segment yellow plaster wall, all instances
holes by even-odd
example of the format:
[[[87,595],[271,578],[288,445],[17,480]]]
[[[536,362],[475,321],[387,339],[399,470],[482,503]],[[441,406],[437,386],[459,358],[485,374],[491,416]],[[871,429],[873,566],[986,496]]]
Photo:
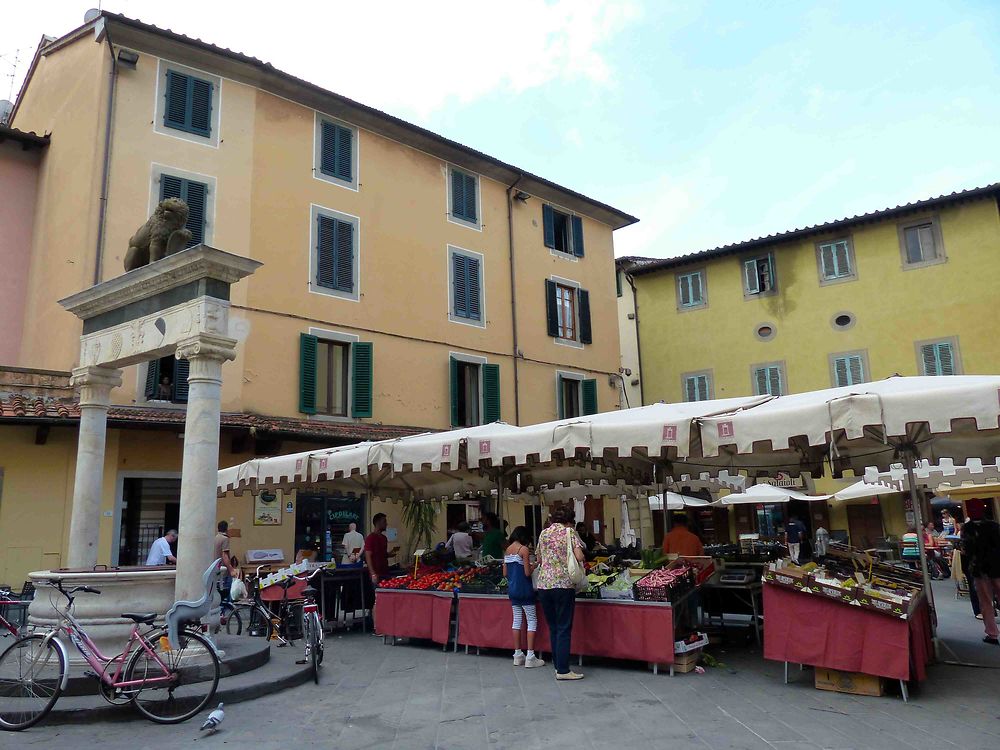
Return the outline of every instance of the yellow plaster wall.
[[[820,287],[814,242],[845,236],[837,233],[773,247],[779,292],[777,296],[743,299],[740,255],[735,255],[637,277],[646,402],[682,400],[681,373],[711,369],[716,398],[751,394],[751,365],[779,361],[786,362],[787,388],[793,393],[832,386],[828,354],[867,350],[872,380],[895,374],[919,374],[915,342],[957,336],[963,371],[968,374],[1000,373],[1000,356],[994,344],[997,330],[995,316],[983,312],[996,306],[995,278],[1000,270],[1000,220],[994,200],[980,200],[939,210],[940,220],[947,262],[903,271],[896,221],[882,221],[851,228],[858,279]],[[675,274],[702,267],[707,270],[707,308],[677,313]],[[854,313],[858,323],[848,330],[835,330],[830,322],[837,313]],[[778,333],[771,341],[759,341],[753,333],[762,322],[774,325]]]

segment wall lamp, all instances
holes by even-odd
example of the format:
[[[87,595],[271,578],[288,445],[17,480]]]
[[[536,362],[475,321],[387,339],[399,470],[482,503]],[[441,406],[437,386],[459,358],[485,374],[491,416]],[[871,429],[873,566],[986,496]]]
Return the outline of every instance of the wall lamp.
[[[120,49],[117,56],[118,65],[130,69],[136,69],[139,56],[136,52],[126,49]]]
[[[529,194],[523,191],[519,190],[514,194],[514,199],[524,203],[530,198]]]

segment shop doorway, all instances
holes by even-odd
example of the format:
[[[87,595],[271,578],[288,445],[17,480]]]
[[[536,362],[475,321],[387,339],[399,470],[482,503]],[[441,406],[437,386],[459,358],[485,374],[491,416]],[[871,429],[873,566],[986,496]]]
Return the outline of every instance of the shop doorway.
[[[296,554],[301,551],[314,552],[313,561],[328,562],[332,560],[341,561],[346,553],[343,542],[344,536],[349,530],[349,525],[354,522],[358,531],[363,534],[365,530],[365,502],[363,497],[350,497],[339,495],[308,495],[298,494],[295,511],[295,544]]]
[[[171,529],[177,529],[179,521],[181,479],[172,477],[133,477],[123,477],[121,488],[119,540],[116,565],[121,566],[144,565],[152,543]],[[173,550],[176,555],[176,542]]]
[[[992,498],[972,498],[965,500],[966,515],[972,520],[997,520],[995,512],[994,501]]]
[[[877,505],[848,505],[847,509],[848,529],[852,546],[863,549],[872,549],[877,547],[885,535],[882,518],[881,508]]]
[[[538,505],[524,505],[524,525],[532,539],[537,539],[542,529],[542,508]]]

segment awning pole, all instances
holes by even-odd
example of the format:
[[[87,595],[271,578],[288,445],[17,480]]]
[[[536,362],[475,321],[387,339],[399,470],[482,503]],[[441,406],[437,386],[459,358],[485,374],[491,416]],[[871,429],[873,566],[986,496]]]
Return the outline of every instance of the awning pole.
[[[933,592],[931,588],[926,556],[926,550],[923,535],[923,523],[921,501],[916,482],[915,474],[913,469],[916,458],[912,452],[906,451],[908,459],[906,462],[907,476],[911,501],[913,506],[919,553],[920,557],[920,566],[923,578],[923,588],[930,607],[934,609]],[[932,635],[936,637],[935,617],[931,618]]]

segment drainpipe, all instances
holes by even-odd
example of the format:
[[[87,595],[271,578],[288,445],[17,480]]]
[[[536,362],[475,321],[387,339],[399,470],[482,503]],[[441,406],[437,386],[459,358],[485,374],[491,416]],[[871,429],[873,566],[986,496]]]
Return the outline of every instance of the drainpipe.
[[[101,283],[103,268],[103,254],[109,187],[113,113],[116,89],[116,83],[118,70],[116,58],[109,34],[105,25],[105,38],[111,59],[111,69],[109,75],[109,87],[106,112],[106,119],[104,139],[104,150],[97,236],[96,245],[96,255],[93,284]]]
[[[637,297],[636,287],[632,275],[623,269],[624,273],[632,292],[635,321],[634,319],[636,338],[637,354],[640,385],[640,405],[645,405],[644,390],[644,380],[641,350],[641,342],[639,332],[639,307]]]
[[[520,357],[517,318],[515,263],[512,208],[513,192],[524,176],[520,174],[516,181],[507,188],[507,208],[510,280],[511,288],[511,303],[514,377],[514,401],[515,413],[514,424],[520,426],[518,361]]]

